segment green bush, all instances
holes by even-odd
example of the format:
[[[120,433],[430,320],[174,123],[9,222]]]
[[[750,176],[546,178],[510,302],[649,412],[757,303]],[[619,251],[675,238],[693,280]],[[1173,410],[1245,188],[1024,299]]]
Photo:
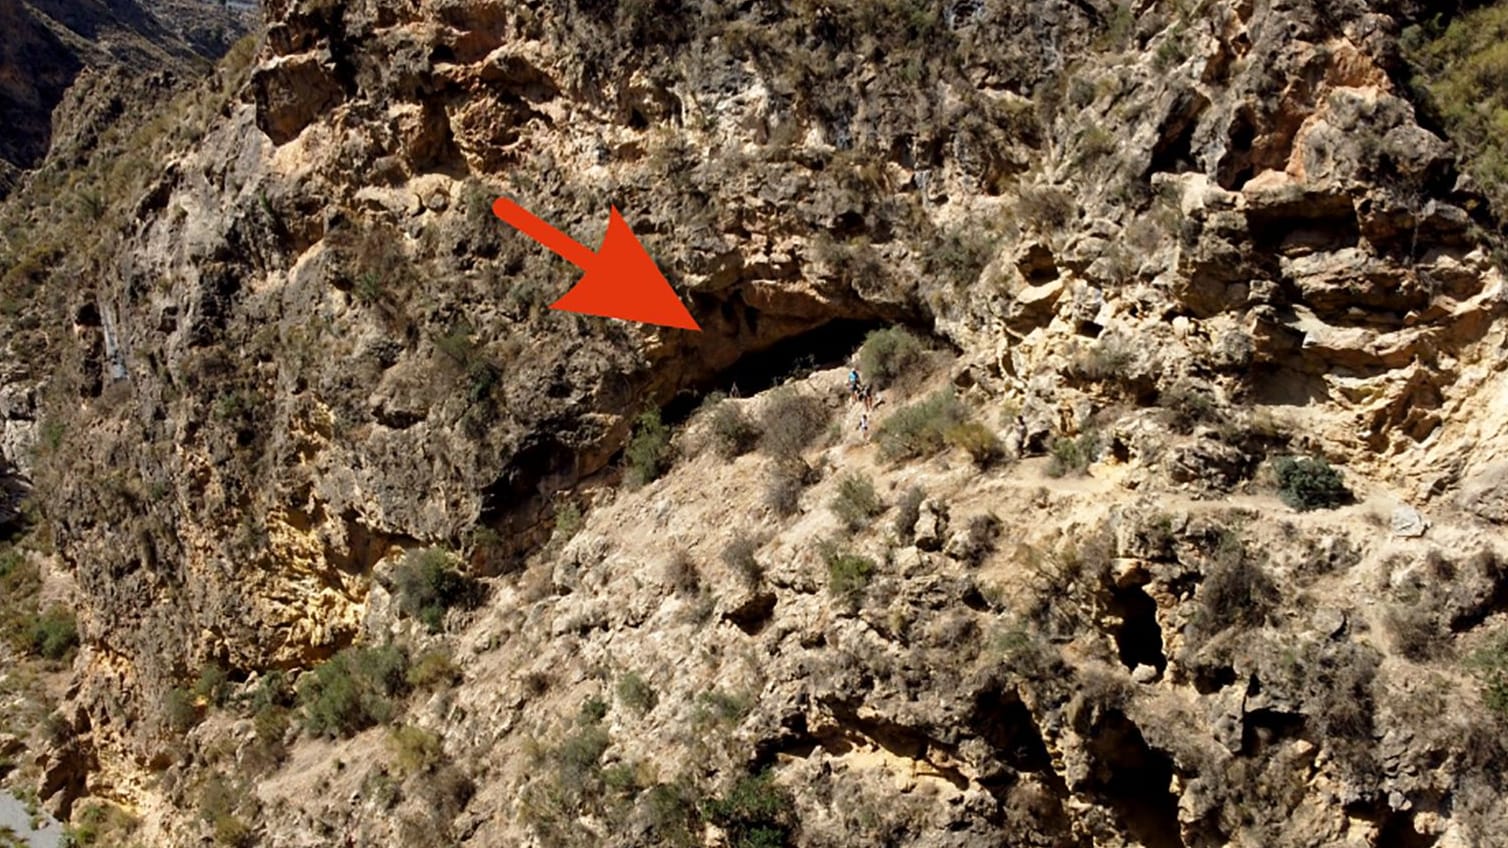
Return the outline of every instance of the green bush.
[[[432,771],[442,763],[444,756],[442,738],[434,732],[405,724],[392,728],[389,737],[389,747],[399,772],[403,774]]]
[[[1302,511],[1340,506],[1350,499],[1351,493],[1342,480],[1341,474],[1322,458],[1314,458],[1285,456],[1277,459],[1274,464],[1278,485],[1278,493],[1283,502],[1293,508]]]
[[[432,633],[441,631],[444,613],[452,607],[468,602],[474,594],[474,583],[460,573],[456,558],[439,547],[409,550],[394,572],[393,581],[399,608],[404,614],[422,621]]]
[[[653,687],[636,672],[630,670],[620,678],[617,684],[617,693],[619,700],[637,714],[642,715],[653,709],[657,704],[658,696]]]
[[[755,700],[747,694],[730,692],[715,688],[698,696],[697,711],[706,719],[712,719],[729,725],[739,723],[751,713],[755,705]],[[705,720],[696,720],[693,724],[705,724]]]
[[[708,801],[705,805],[704,814],[726,832],[733,848],[777,848],[790,844],[794,815],[794,803],[789,793],[774,782],[773,774],[768,770],[759,774],[742,777],[724,796]]]
[[[736,402],[724,400],[716,405],[710,414],[709,427],[714,448],[718,456],[724,459],[731,459],[751,451],[760,440],[761,431]]]
[[[839,480],[836,492],[828,506],[850,532],[866,527],[877,516],[884,511],[884,507],[869,478],[861,474],[854,473],[845,476]]]
[[[462,673],[453,660],[449,651],[441,647],[423,653],[413,662],[407,671],[405,677],[407,684],[414,689],[425,691],[448,687],[460,681]]]
[[[192,694],[184,688],[175,687],[170,689],[164,694],[162,707],[164,719],[171,730],[178,733],[184,733],[197,724],[201,716]]]
[[[844,550],[834,549],[825,553],[824,557],[827,566],[829,579],[829,594],[838,597],[854,597],[866,587],[876,570],[876,565],[872,559]]]
[[[349,736],[363,729],[389,720],[395,711],[392,699],[407,692],[407,657],[401,648],[390,644],[382,647],[345,649],[301,678],[297,688],[305,727],[311,734],[329,736]]]
[[[237,815],[238,803],[249,795],[244,788],[230,785],[220,775],[213,775],[200,790],[199,811],[201,819],[210,825],[215,844],[227,848],[248,848],[255,843],[253,828]]]
[[[30,650],[41,657],[51,660],[61,660],[70,656],[79,643],[76,621],[73,612],[64,605],[55,605],[33,618],[28,628],[28,642]]]
[[[963,450],[968,453],[975,464],[981,468],[988,468],[1001,460],[1004,456],[1004,449],[1000,440],[993,431],[978,421],[971,420],[956,424],[946,430],[943,435],[945,442],[949,445]]]
[[[920,506],[925,498],[925,493],[919,486],[911,486],[902,495],[897,504],[897,512],[893,525],[893,530],[897,539],[904,543],[909,543],[913,540],[915,526],[920,516]]]
[[[652,409],[639,416],[625,453],[628,464],[627,478],[630,486],[637,487],[645,485],[659,478],[669,469],[672,459],[672,450],[670,442],[670,430],[662,421],[659,410]]]
[[[1499,634],[1487,644],[1472,653],[1467,659],[1467,665],[1479,680],[1484,704],[1502,718],[1508,719],[1508,631]]]
[[[89,803],[76,813],[72,824],[64,828],[63,848],[105,848],[113,846],[130,844],[129,837],[139,824],[138,820],[121,808],[107,804]],[[4,839],[8,832],[0,826],[0,844],[7,844]],[[17,847],[26,846],[27,842],[16,842]]]
[[[1508,135],[1503,132],[1508,123],[1508,51],[1502,48],[1508,41],[1508,5],[1498,1],[1458,16],[1443,31],[1438,23],[1406,28],[1400,41],[1418,73],[1415,82],[1423,84],[1451,139],[1462,147],[1467,168],[1486,194],[1500,219],[1508,205]]]
[[[563,545],[576,535],[584,525],[584,517],[578,505],[573,502],[567,501],[556,506],[554,517],[554,531],[551,541],[558,545]]]
[[[760,410],[758,427],[761,434],[759,445],[764,453],[779,460],[786,460],[798,457],[826,428],[829,418],[829,412],[820,399],[793,386],[783,386],[773,391]]]
[[[1060,477],[1070,474],[1083,474],[1094,460],[1099,450],[1099,439],[1097,433],[1083,433],[1077,438],[1060,437],[1055,440],[1051,448],[1051,459],[1046,473],[1052,477]]]
[[[226,670],[217,662],[212,661],[205,665],[193,687],[193,696],[217,707],[223,706],[229,694],[228,677]]]
[[[935,393],[924,399],[900,409],[881,422],[877,431],[877,437],[882,455],[891,460],[925,457],[941,451],[948,443],[946,435],[950,430],[968,420],[968,410],[957,399],[950,388]]]
[[[888,387],[904,375],[915,370],[922,362],[926,348],[919,338],[900,326],[872,331],[867,335],[859,353],[859,362],[863,379],[878,388]]]
[[[685,848],[700,845],[701,841],[698,837],[701,826],[700,815],[694,790],[687,781],[683,780],[668,784],[657,784],[644,793],[643,800],[651,831],[658,840],[657,844]]]

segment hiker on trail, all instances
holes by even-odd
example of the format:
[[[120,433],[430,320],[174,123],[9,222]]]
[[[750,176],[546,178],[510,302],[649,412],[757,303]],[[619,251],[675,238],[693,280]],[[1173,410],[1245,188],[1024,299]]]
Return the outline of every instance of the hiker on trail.
[[[861,389],[860,375],[857,369],[854,368],[850,370],[848,377],[848,383],[850,391],[855,399],[859,398]]]
[[[872,385],[866,385],[861,389],[860,398],[865,406],[866,412],[872,412],[875,406],[875,398]]]
[[[741,394],[738,385],[735,380],[732,384],[729,393],[729,398],[737,399],[741,397]]]
[[[861,414],[858,429],[866,442],[869,438],[869,413],[866,411]]]

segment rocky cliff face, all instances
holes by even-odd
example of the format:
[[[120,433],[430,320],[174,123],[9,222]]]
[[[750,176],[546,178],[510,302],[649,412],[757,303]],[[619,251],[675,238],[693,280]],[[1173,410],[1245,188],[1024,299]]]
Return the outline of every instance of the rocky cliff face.
[[[34,180],[7,206],[4,448],[30,474],[59,577],[76,596],[83,644],[40,771],[46,791],[66,811],[87,796],[139,804],[153,845],[197,840],[196,805],[224,840],[315,846],[349,833],[356,844],[638,844],[776,838],[814,844],[964,844],[1006,839],[1037,845],[1471,845],[1502,838],[1489,717],[1445,645],[1474,648],[1500,611],[1495,549],[1473,522],[1499,519],[1495,429],[1503,280],[1490,252],[1494,219],[1445,139],[1419,122],[1396,41],[1409,4],[1352,2],[744,4],[268,3],[261,46],[78,166],[101,181],[97,196]],[[931,367],[1020,456],[1082,451],[1092,479],[1051,483],[1037,461],[982,474],[955,457],[895,466],[851,439],[853,421],[800,456],[809,490],[794,519],[764,504],[761,478],[787,462],[700,456],[643,490],[614,494],[623,447],[638,413],[737,380],[761,390],[808,353],[851,350],[868,328],[903,322],[947,349]],[[332,743],[300,736],[284,763],[266,758],[267,729],[184,696],[202,668],[221,668],[249,699],[278,671],[297,675],[351,646],[392,639],[413,654],[449,650],[460,684],[407,702],[391,763],[373,761],[383,730]],[[687,297],[705,332],[656,331],[547,311],[570,269],[490,217],[503,193],[590,245],[614,203]],[[434,546],[456,552],[490,595],[431,635],[394,596],[396,563]],[[1295,518],[1270,495],[1268,457],[1297,451],[1343,464],[1363,503],[1331,516]],[[874,477],[888,506],[919,485],[916,528],[842,530],[823,506],[842,482],[834,469]],[[1444,557],[1368,524],[1393,498],[1433,508]],[[754,579],[721,562],[731,513],[757,533]],[[836,543],[879,571],[861,592],[827,592],[844,567]],[[1396,616],[1423,608],[1430,650],[1398,649]],[[569,545],[549,519],[567,501],[596,507]],[[804,386],[832,411],[851,416],[826,373]],[[231,783],[243,802],[205,801]],[[689,458],[707,421],[681,436]],[[897,388],[879,420],[914,394]]]

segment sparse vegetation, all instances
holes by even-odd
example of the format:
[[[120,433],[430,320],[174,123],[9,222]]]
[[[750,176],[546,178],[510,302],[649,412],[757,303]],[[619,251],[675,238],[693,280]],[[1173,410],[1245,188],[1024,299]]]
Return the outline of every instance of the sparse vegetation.
[[[1279,495],[1285,504],[1300,511],[1337,507],[1347,502],[1352,495],[1345,485],[1340,473],[1321,458],[1284,456],[1277,459],[1274,463]]]
[[[699,591],[701,584],[700,572],[687,549],[677,547],[670,553],[663,566],[663,583],[678,594],[693,595]]]
[[[726,794],[705,804],[705,814],[727,832],[733,848],[775,848],[789,844],[794,816],[794,803],[788,792],[775,783],[772,772],[765,772],[740,778]]]
[[[950,388],[936,392],[920,401],[899,409],[882,422],[876,433],[881,452],[887,459],[896,460],[929,456],[943,449],[948,443],[946,435],[950,430],[968,420],[968,411],[957,399]]]
[[[715,405],[710,414],[709,427],[715,452],[722,458],[730,459],[751,451],[760,440],[761,431],[736,402],[725,400]]]
[[[844,526],[851,532],[867,527],[874,518],[883,512],[885,508],[868,477],[861,474],[854,473],[845,476],[838,481],[837,490],[829,504],[829,508],[842,521]]]
[[[43,612],[33,617],[28,628],[27,646],[31,652],[48,660],[59,661],[71,656],[78,643],[78,635],[75,617],[71,609],[61,605],[53,605]]]
[[[820,399],[793,386],[783,386],[773,391],[761,409],[759,417],[760,447],[763,452],[778,460],[796,459],[825,429],[829,419],[828,411]]]
[[[385,722],[395,713],[393,699],[407,692],[407,658],[401,647],[390,645],[367,648],[349,648],[338,653],[299,680],[298,699],[302,709],[304,726],[311,734],[329,736],[348,736],[373,725]]]
[[[579,507],[573,501],[564,501],[556,506],[554,516],[554,529],[551,542],[558,547],[563,546],[581,530],[584,525],[584,517]]]
[[[1100,447],[1098,434],[1092,431],[1083,433],[1076,437],[1059,437],[1054,440],[1051,449],[1051,458],[1046,473],[1053,477],[1061,477],[1071,474],[1083,474],[1096,458]]]
[[[439,735],[431,731],[408,725],[399,725],[390,731],[388,741],[390,750],[399,773],[407,775],[419,772],[432,772],[444,761],[443,740]]]
[[[185,688],[175,687],[168,690],[163,696],[162,715],[168,727],[176,733],[184,733],[197,724],[201,716],[199,709],[192,694]]]
[[[914,372],[921,363],[926,349],[921,340],[904,328],[893,327],[874,331],[867,335],[859,353],[860,368],[864,379],[878,388],[886,388],[908,373]]]
[[[254,793],[248,792],[245,786],[234,785],[216,773],[204,782],[199,794],[199,813],[201,818],[209,827],[215,844],[224,848],[248,848],[255,843],[254,828],[242,817],[243,807],[254,806]]]
[[[892,528],[897,539],[903,543],[909,544],[914,537],[915,526],[920,516],[920,505],[925,499],[925,493],[919,486],[910,486],[901,496],[897,503],[897,511]]]
[[[831,545],[830,549],[824,552],[824,558],[828,571],[828,584],[829,592],[832,596],[852,599],[857,597],[867,586],[876,570],[876,564],[872,559]]]
[[[722,550],[721,556],[722,562],[740,576],[748,585],[758,585],[763,578],[763,568],[754,555],[762,542],[739,530]]]
[[[211,661],[202,668],[193,688],[193,694],[195,698],[215,707],[223,707],[229,694],[228,675],[224,667],[217,662]]]
[[[1252,560],[1239,545],[1224,549],[1213,562],[1198,593],[1199,607],[1195,624],[1201,632],[1212,635],[1232,626],[1255,627],[1264,624],[1279,599],[1277,587],[1260,563]]]
[[[63,848],[110,848],[114,846],[131,844],[129,838],[139,824],[138,820],[121,808],[110,804],[88,803],[74,817],[73,823],[65,828]],[[0,845],[3,845],[4,830],[0,828]],[[29,843],[17,841],[18,848],[23,848]]]
[[[406,672],[405,678],[408,685],[416,690],[427,691],[449,687],[460,681],[462,674],[452,657],[450,651],[444,648],[436,648],[425,652],[416,658]]]
[[[1444,650],[1446,642],[1437,618],[1432,611],[1415,604],[1395,605],[1387,611],[1384,621],[1394,649],[1407,658],[1416,662],[1424,662],[1439,657]]]
[[[628,671],[619,678],[616,689],[619,700],[636,714],[643,715],[653,709],[659,700],[655,689],[635,671]]]
[[[1501,718],[1508,720],[1508,630],[1497,634],[1484,645],[1468,656],[1467,663],[1480,682],[1483,701],[1486,706]]]
[[[670,466],[672,458],[669,429],[662,421],[659,410],[651,409],[641,414],[637,420],[633,433],[625,452],[628,465],[627,478],[630,486],[637,487],[645,485],[659,478]]]
[[[798,510],[800,496],[807,483],[808,468],[799,458],[772,463],[765,483],[764,502],[778,517],[789,517]]]
[[[422,621],[431,632],[440,632],[444,615],[450,608],[470,602],[476,590],[475,584],[460,572],[456,558],[440,547],[409,550],[392,574],[395,594],[400,609],[404,614]]]
[[[1502,84],[1508,77],[1508,52],[1502,48],[1508,41],[1508,5],[1497,1],[1461,14],[1442,29],[1438,15],[1432,22],[1408,27],[1399,41],[1418,71],[1415,86],[1427,91],[1452,140],[1465,147],[1470,172],[1489,197],[1500,218],[1504,209],[1508,209],[1508,138],[1503,131],[1508,125],[1508,88]]]
[[[946,444],[966,451],[979,468],[988,468],[994,465],[1004,457],[1004,448],[1000,440],[993,431],[977,420],[967,420],[950,427],[943,433]]]
[[[692,724],[705,725],[709,720],[731,725],[737,724],[749,715],[755,705],[754,699],[747,694],[732,692],[720,689],[715,689],[704,693],[698,697],[697,710],[700,715]]]

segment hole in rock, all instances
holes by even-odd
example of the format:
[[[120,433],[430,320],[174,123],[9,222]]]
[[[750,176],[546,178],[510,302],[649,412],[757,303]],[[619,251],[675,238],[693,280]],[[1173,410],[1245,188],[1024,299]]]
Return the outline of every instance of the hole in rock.
[[[1389,815],[1380,831],[1376,844],[1377,848],[1432,848],[1436,843],[1436,837],[1419,834],[1413,824],[1414,817],[1412,813]]]
[[[1139,665],[1153,666],[1160,675],[1165,670],[1167,661],[1164,655],[1160,628],[1157,622],[1155,601],[1140,587],[1131,587],[1114,591],[1111,601],[1111,611],[1123,620],[1114,634],[1121,662],[1129,669],[1134,669]]]
[[[1304,728],[1305,718],[1301,715],[1272,710],[1255,710],[1244,714],[1242,721],[1242,754],[1248,756],[1259,755],[1275,744],[1288,739],[1297,738]]]
[[[1171,760],[1165,753],[1151,749],[1135,724],[1119,711],[1110,711],[1091,736],[1090,748],[1096,764],[1099,794],[1114,811],[1130,836],[1148,848],[1183,848],[1178,817],[1178,800],[1170,791],[1173,772]]]
[[[1033,716],[1015,692],[987,691],[978,695],[970,722],[974,729],[996,750],[1003,761],[1018,771],[1045,773],[1057,778],[1051,767],[1051,759]]]

